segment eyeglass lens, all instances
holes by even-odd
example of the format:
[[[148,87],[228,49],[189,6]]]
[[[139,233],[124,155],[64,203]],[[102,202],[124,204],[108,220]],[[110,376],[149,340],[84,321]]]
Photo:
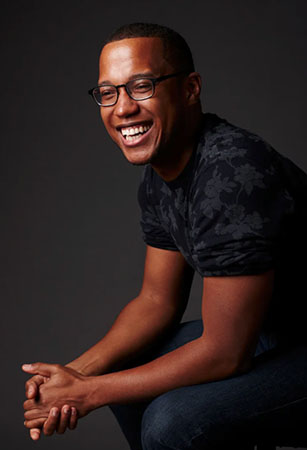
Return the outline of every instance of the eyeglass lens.
[[[142,100],[151,97],[153,93],[154,86],[152,80],[148,79],[136,79],[138,80],[133,80],[127,83],[126,86],[128,93],[133,99],[138,100]],[[96,88],[93,93],[95,96],[97,102],[101,105],[105,106],[113,104],[116,102],[118,93],[116,87],[111,85],[104,85]]]

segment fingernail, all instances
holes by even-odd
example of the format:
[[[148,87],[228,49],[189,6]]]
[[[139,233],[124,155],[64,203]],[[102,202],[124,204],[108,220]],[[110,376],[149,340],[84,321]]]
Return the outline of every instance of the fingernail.
[[[69,411],[69,407],[65,407],[64,410],[63,410],[66,415]]]
[[[33,387],[31,387],[33,386],[29,387],[28,392],[29,395],[31,395],[34,391]]]
[[[28,370],[32,369],[32,364],[23,364],[22,367],[23,369]]]
[[[71,413],[72,415],[76,415],[77,412],[75,408],[72,408]]]
[[[58,414],[58,409],[55,408],[51,410],[53,411],[51,412],[52,416],[57,416]]]

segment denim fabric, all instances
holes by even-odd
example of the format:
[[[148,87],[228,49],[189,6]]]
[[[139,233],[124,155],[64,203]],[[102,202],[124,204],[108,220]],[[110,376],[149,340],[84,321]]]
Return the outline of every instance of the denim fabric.
[[[270,440],[276,445],[287,446],[295,445],[297,438],[298,446],[302,446],[300,439],[305,428],[303,422],[307,412],[307,347],[303,345],[294,347],[278,347],[272,337],[262,335],[256,351],[252,370],[248,373],[219,381],[176,389],[159,396],[150,403],[123,405],[112,405],[111,407],[129,443],[132,450],[209,450],[228,449],[245,450],[252,449],[255,443]],[[163,344],[151,352],[147,360],[161,356],[200,336],[202,332],[202,322],[198,320],[181,324],[178,328],[172,331]],[[136,362],[136,365],[144,363],[146,359]]]

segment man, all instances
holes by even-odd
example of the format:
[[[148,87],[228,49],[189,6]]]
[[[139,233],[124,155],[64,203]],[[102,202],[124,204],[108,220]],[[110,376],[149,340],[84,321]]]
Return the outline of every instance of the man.
[[[139,193],[144,238],[147,246],[143,283],[139,295],[124,308],[107,335],[92,348],[66,366],[39,363],[23,366],[23,370],[34,375],[26,384],[25,419],[33,439],[38,439],[41,427],[46,435],[76,427],[77,419],[104,405],[111,406],[132,449],[206,449],[253,444],[269,430],[273,440],[280,436],[292,429],[289,412],[296,414],[306,406],[307,378],[306,339],[303,332],[301,291],[304,269],[296,257],[298,244],[303,252],[305,245],[307,178],[303,172],[276,152],[260,138],[211,114],[202,114],[200,102],[201,78],[194,68],[191,52],[182,37],[165,27],[147,24],[132,24],[117,30],[102,48],[98,86],[90,92],[100,107],[101,118],[109,134],[131,164],[146,165]],[[179,324],[187,303],[194,270],[203,276],[202,321]]]

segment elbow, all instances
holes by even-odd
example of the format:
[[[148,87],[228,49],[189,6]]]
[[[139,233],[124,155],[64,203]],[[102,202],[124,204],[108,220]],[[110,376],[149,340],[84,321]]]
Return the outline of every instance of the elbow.
[[[245,358],[224,358],[224,364],[221,364],[222,367],[225,374],[225,378],[228,378],[240,375],[246,373],[250,371],[252,367],[252,362],[250,358],[249,359]]]
[[[241,375],[250,371],[252,366],[250,361],[245,361],[236,361],[226,358],[219,361],[216,366],[216,375],[215,380],[230,378]]]
[[[250,359],[246,359],[242,361],[236,366],[234,373],[234,375],[238,375],[246,373],[250,371],[252,367],[252,360]]]
[[[208,378],[212,381],[229,378],[249,372],[252,367],[252,359],[246,355],[240,355],[228,348],[223,351],[221,348],[214,345],[209,345],[208,341],[207,341],[203,355],[203,363],[201,371],[204,379],[204,382],[209,381]]]

